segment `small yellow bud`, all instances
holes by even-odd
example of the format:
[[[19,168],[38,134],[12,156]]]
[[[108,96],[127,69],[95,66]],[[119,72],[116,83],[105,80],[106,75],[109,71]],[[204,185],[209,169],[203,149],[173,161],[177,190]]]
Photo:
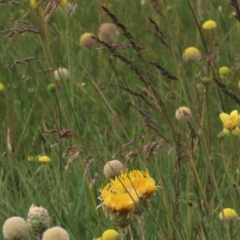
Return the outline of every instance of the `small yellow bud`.
[[[190,47],[186,49],[185,50],[183,54],[183,59],[186,61],[200,61],[202,57],[201,54],[201,53],[197,48],[193,47]]]
[[[56,92],[57,88],[57,85],[54,83],[52,83],[47,86],[47,91],[52,93]]]
[[[210,77],[204,77],[201,79],[201,83],[206,86],[210,85],[212,81],[212,78]]]
[[[190,109],[184,106],[179,108],[176,111],[175,116],[177,120],[182,121],[187,121],[191,120],[192,116],[190,110]]]
[[[94,35],[90,33],[84,33],[80,38],[80,46],[83,47],[91,47],[95,45],[96,45],[96,41],[93,37]]]
[[[221,212],[220,212],[219,216],[220,220],[226,219],[224,220],[230,220],[238,218],[238,216],[235,210],[234,210],[230,208],[226,208]]]
[[[0,91],[3,91],[4,90],[4,86],[0,81]]]
[[[105,231],[102,235],[102,240],[115,240],[119,235],[120,234],[116,231],[112,229],[109,229]]]
[[[219,69],[219,74],[220,78],[224,78],[230,73],[230,69],[228,67],[224,66]]]
[[[45,156],[43,156],[39,155],[38,160],[38,162],[42,163],[46,163],[51,162],[51,159],[49,157]]]
[[[124,169],[124,167],[122,163],[120,161],[116,160],[110,160],[112,161],[108,161],[105,165],[103,170],[104,174],[107,178],[112,178],[119,175]]]
[[[212,20],[208,20],[204,22],[202,26],[203,29],[206,30],[210,30],[216,28],[217,26],[216,22]]]

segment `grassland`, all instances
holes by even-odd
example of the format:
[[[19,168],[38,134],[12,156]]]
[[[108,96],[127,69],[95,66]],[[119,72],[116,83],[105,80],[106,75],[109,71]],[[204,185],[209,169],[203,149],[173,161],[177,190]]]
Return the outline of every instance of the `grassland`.
[[[29,208],[32,204],[46,208],[52,219],[51,226],[60,226],[67,230],[72,240],[92,239],[99,236],[107,229],[116,228],[100,208],[99,191],[108,181],[103,174],[103,167],[115,155],[114,159],[121,161],[129,169],[147,170],[158,186],[158,190],[151,198],[151,203],[143,215],[146,239],[150,240],[161,239],[240,239],[240,227],[238,219],[230,220],[219,220],[219,213],[225,208],[231,208],[240,214],[239,185],[239,138],[230,131],[228,135],[219,134],[224,130],[219,115],[222,111],[228,113],[239,109],[239,45],[240,29],[238,21],[233,15],[237,8],[231,5],[229,1],[201,0],[195,1],[179,0],[171,1],[159,0],[158,5],[152,6],[156,1],[147,0],[143,6],[140,1],[114,0],[85,0],[77,2],[79,7],[73,12],[73,0],[64,6],[60,6],[54,11],[49,20],[45,21],[47,15],[45,1],[40,1],[36,8],[31,8],[28,1],[21,0],[20,5],[13,3],[0,1],[1,49],[0,81],[4,88],[0,93],[0,222],[2,226],[6,219],[13,216],[20,216],[26,219]],[[106,22],[113,22],[118,25],[119,35],[115,43],[123,48],[123,43],[130,44],[128,49],[118,49],[99,43],[93,48],[80,47],[79,39],[82,34],[89,32],[97,36],[99,26]],[[201,61],[183,61],[183,51],[192,45],[201,51]],[[183,105],[191,110],[191,121],[178,121],[175,117],[176,110]],[[138,222],[135,218],[131,224],[132,238],[128,232],[125,239],[144,239]],[[55,81],[53,70],[60,67],[67,68],[71,77],[67,80]],[[65,170],[69,157],[63,157],[64,150],[74,146],[80,154]],[[45,155],[51,158],[51,162],[43,164],[37,161],[28,161],[32,156]],[[210,30],[204,30],[201,25],[210,18],[217,23],[217,28]],[[227,66],[231,72],[223,78],[218,74],[221,66]],[[57,92],[48,92],[47,87],[54,82],[57,87]],[[201,83],[206,76],[210,81],[208,85]],[[97,180],[94,185],[90,186],[93,179]],[[32,234],[27,239],[36,239]],[[137,44],[145,48],[140,51]],[[21,34],[18,29],[26,29]],[[92,164],[88,159],[95,159]]]

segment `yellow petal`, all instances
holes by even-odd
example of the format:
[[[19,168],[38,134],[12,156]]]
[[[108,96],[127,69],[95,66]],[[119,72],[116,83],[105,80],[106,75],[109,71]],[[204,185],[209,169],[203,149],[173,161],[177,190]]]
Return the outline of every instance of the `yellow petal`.
[[[237,127],[233,130],[232,131],[233,135],[238,136],[240,136],[240,131],[239,127]]]
[[[229,121],[230,117],[230,115],[226,113],[222,113],[219,115],[221,120],[224,125]]]
[[[239,111],[235,110],[230,113],[230,117],[234,117],[238,118],[238,112]]]
[[[227,128],[223,128],[223,131],[222,131],[225,135],[229,135],[229,130]]]

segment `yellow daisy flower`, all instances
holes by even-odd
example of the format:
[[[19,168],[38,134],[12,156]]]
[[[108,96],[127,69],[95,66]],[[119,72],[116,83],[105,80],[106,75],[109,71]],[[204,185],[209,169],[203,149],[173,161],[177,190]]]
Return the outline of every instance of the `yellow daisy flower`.
[[[220,118],[223,124],[224,128],[226,128],[228,130],[233,130],[237,127],[240,122],[240,118],[237,110],[235,110],[231,112],[230,115],[226,113],[222,112],[220,115]]]

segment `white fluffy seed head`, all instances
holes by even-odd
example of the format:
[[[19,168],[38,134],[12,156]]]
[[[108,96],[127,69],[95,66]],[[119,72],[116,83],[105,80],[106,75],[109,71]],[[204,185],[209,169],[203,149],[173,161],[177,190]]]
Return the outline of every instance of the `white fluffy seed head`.
[[[119,175],[124,169],[124,167],[122,163],[120,161],[116,160],[110,160],[112,161],[108,161],[105,165],[103,170],[104,174],[107,178],[112,178]]]
[[[67,80],[68,80],[70,76],[69,72],[66,68],[60,67],[58,69],[54,71],[54,77],[56,81]]]
[[[70,238],[68,232],[64,229],[58,226],[57,226],[50,228],[45,231],[43,235],[42,240],[70,240]]]
[[[19,240],[27,236],[28,234],[28,226],[26,222],[23,218],[16,216],[14,217],[8,218],[5,222],[2,229],[4,237],[8,240],[14,240],[19,239]]]

